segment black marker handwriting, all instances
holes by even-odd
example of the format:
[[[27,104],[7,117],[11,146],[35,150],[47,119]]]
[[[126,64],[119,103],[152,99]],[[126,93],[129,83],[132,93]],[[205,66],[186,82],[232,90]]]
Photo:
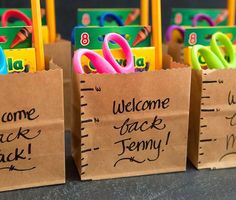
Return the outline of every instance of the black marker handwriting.
[[[233,105],[236,104],[235,97],[232,93],[232,91],[230,91],[228,95],[228,103],[229,105]]]
[[[230,120],[230,126],[233,126],[231,127],[236,126],[236,114],[235,112],[232,116],[228,117],[225,118],[228,120]]]
[[[126,135],[124,134],[135,132],[139,132],[137,131],[143,132],[154,129],[160,131],[165,129],[166,128],[166,124],[163,123],[163,119],[161,119],[157,116],[155,116],[152,122],[145,121],[141,122],[136,121],[134,122],[130,122],[130,118],[129,118],[120,126],[113,126],[114,129],[119,130],[119,134],[122,135]]]
[[[113,101],[113,113],[114,115],[121,114],[127,112],[127,113],[134,112],[140,112],[150,110],[166,109],[169,108],[170,104],[170,98],[161,99],[151,100],[141,100],[139,101],[134,98],[131,101],[125,102],[125,100],[121,100],[120,104],[115,101]]]
[[[134,162],[140,164],[144,163],[146,160],[138,161],[140,160],[135,159],[135,157],[130,157],[126,158],[122,158],[117,161],[114,165],[114,167],[116,167],[118,163],[122,161],[129,160],[130,162]]]
[[[231,152],[229,153],[228,153],[222,156],[219,160],[219,162],[223,161],[223,159],[227,157],[232,155],[236,155],[236,152]]]
[[[36,167],[26,168],[22,169],[24,168],[19,169],[21,168],[16,168],[16,166],[12,165],[8,167],[6,167],[0,168],[0,170],[7,170],[11,172],[12,171],[16,171],[21,172],[34,170]]]
[[[36,139],[40,135],[42,131],[40,130],[39,130],[35,133],[32,135],[31,136],[32,132],[31,133],[30,129],[23,129],[21,126],[16,133],[10,132],[12,133],[7,134],[3,133],[0,133],[0,143],[9,143],[15,141],[13,140],[18,140],[22,138],[23,139],[27,140],[31,140]]]

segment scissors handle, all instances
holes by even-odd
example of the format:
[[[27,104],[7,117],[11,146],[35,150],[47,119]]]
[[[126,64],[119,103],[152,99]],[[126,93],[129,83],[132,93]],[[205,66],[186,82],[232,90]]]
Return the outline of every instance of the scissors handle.
[[[114,68],[110,65],[110,63],[98,54],[95,52],[91,50],[87,49],[80,49],[75,52],[73,60],[74,69],[76,73],[85,74],[85,72],[82,65],[81,60],[82,62],[82,57],[85,56],[91,60],[96,69],[97,72],[100,73],[111,74],[115,74],[117,73]]]
[[[232,43],[228,36],[220,32],[216,32],[218,33],[213,34],[210,46],[211,46],[211,49],[220,60],[226,68],[236,68],[236,56],[234,48]],[[226,52],[226,53],[229,57],[229,62],[225,59],[225,55],[223,54],[221,49],[219,46],[218,42],[219,42],[221,46],[225,48]]]
[[[105,26],[106,17],[107,19],[108,17],[113,19],[117,24],[119,26],[124,26],[124,23],[121,18],[117,15],[113,13],[104,13],[100,18],[100,20],[99,24],[101,27]]]
[[[201,70],[201,65],[199,61],[199,54],[204,58],[205,62],[206,62],[209,69],[224,69],[224,66],[220,59],[212,52],[209,48],[202,45],[196,45],[192,47],[191,55],[192,63],[192,68],[195,70]]]
[[[165,37],[166,38],[166,42],[171,42],[172,37],[173,33],[174,30],[175,32],[175,30],[180,32],[180,33],[183,39],[185,34],[185,29],[183,27],[176,25],[172,25],[168,27]]]
[[[131,73],[135,72],[133,55],[130,47],[126,39],[124,38],[120,35],[116,33],[110,33],[109,35],[108,33],[104,39],[103,48],[104,57],[114,68],[118,73]],[[127,62],[126,67],[123,67],[119,65],[111,52],[110,48],[109,47],[109,42],[112,41],[118,44],[122,49],[126,57]]]
[[[0,47],[0,74],[3,75],[7,75],[8,73],[7,64],[5,55],[3,51],[2,47]]]
[[[22,12],[18,10],[14,9],[10,9],[3,13],[2,18],[2,26],[5,27],[9,24],[8,23],[9,18],[13,17],[18,19],[22,21],[28,26],[32,26],[32,20]]]
[[[210,26],[215,26],[215,22],[213,21],[211,17],[205,14],[198,14],[194,16],[192,22],[192,26],[195,27],[196,27],[199,21],[205,20],[209,25]]]
[[[135,72],[134,65],[133,55],[130,47],[128,43],[121,35],[115,33],[111,33],[107,35],[104,37],[103,50],[104,58],[100,56],[100,55],[93,51],[88,49],[80,49],[76,51],[73,59],[73,63],[75,72],[83,74],[85,73],[81,62],[82,56],[85,56],[89,58],[93,64],[96,69],[98,73],[107,73],[111,74],[120,73],[128,73]],[[111,40],[115,42],[120,45],[124,52],[127,58],[127,66],[125,67],[120,66],[117,62],[113,56],[109,47],[109,43]]]

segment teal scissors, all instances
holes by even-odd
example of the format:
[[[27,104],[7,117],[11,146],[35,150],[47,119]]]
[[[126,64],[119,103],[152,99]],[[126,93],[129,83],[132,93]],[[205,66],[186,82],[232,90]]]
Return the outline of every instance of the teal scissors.
[[[0,47],[0,74],[3,75],[7,75],[8,74],[8,70],[7,65],[6,58],[4,53],[2,47]]]
[[[210,45],[210,50],[209,48],[202,45],[196,45],[192,47],[191,55],[192,63],[192,68],[196,70],[201,70],[201,65],[198,59],[199,57],[199,52],[204,59],[209,69],[219,69],[232,68],[236,68],[236,53],[235,51],[232,43],[228,36],[220,32],[218,32],[212,35],[212,39]],[[230,61],[226,60],[225,55],[222,51],[222,50],[221,46],[225,48],[226,52],[227,53],[225,54],[229,56],[229,60]]]

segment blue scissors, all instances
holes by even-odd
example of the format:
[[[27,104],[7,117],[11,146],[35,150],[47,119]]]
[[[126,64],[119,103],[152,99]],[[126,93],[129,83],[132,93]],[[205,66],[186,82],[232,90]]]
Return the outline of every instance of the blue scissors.
[[[104,27],[105,25],[106,19],[109,18],[113,20],[117,23],[118,26],[123,26],[125,25],[121,18],[117,15],[116,14],[107,12],[108,13],[104,13],[100,18],[99,22],[99,26]],[[74,46],[75,43],[75,29],[78,28],[85,27],[83,26],[77,26],[73,28],[71,37],[71,41]]]
[[[228,36],[220,32],[218,32],[212,35],[212,39],[210,45],[210,50],[209,48],[202,45],[196,45],[192,47],[191,55],[192,63],[192,68],[196,70],[201,70],[201,65],[198,58],[199,58],[199,52],[207,64],[208,68],[211,69],[219,69],[232,68],[236,68],[236,53],[235,51],[232,43]],[[223,48],[224,47],[225,47],[226,53],[229,57],[229,61],[226,60],[221,48],[220,48],[219,44],[221,44]]]
[[[3,50],[1,46],[0,49],[0,74],[3,75],[7,75],[8,73],[8,69],[5,55]]]

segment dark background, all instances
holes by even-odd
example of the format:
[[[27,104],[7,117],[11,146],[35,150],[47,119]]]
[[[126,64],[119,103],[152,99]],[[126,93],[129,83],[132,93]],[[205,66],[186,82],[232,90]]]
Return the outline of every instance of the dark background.
[[[65,38],[69,39],[72,28],[76,23],[76,16],[77,8],[110,8],[135,7],[139,7],[139,0],[56,0],[57,27],[57,31]],[[227,0],[200,0],[202,1],[196,0],[162,0],[162,5],[163,27],[164,31],[169,24],[170,20],[171,8],[175,7],[198,8],[225,8]],[[0,0],[0,7],[30,7],[30,0]],[[42,0],[42,6],[44,6],[44,1]]]

